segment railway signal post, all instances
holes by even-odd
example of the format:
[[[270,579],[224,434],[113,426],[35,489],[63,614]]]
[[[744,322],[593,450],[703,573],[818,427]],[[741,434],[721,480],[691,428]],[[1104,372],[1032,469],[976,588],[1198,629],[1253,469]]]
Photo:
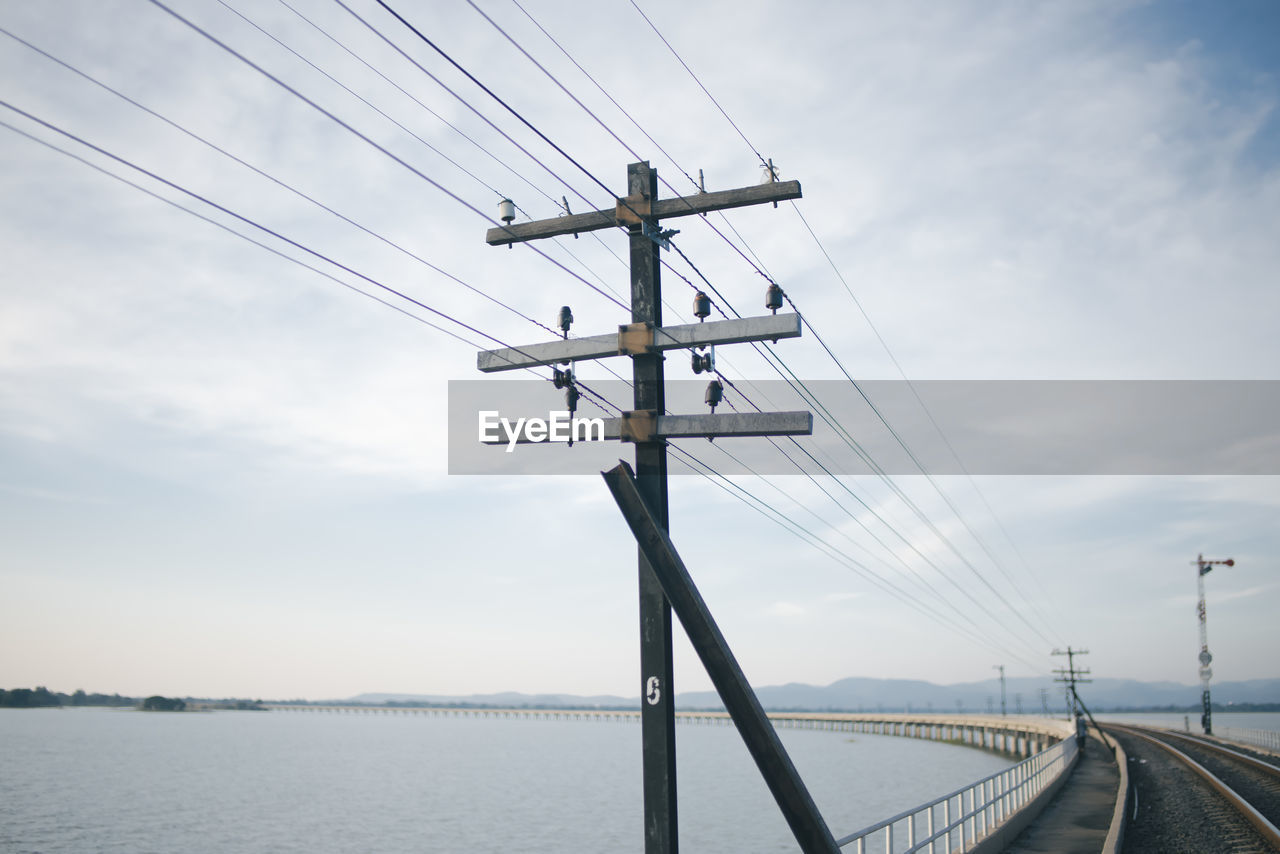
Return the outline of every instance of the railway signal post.
[[[1201,553],[1193,565],[1197,566],[1198,603],[1197,608],[1199,624],[1200,651],[1199,656],[1199,674],[1202,686],[1202,715],[1201,722],[1204,734],[1212,735],[1210,684],[1212,673],[1211,665],[1212,657],[1207,644],[1206,602],[1205,597],[1204,576],[1210,572],[1215,565],[1234,566],[1234,560],[1230,558],[1223,560],[1206,560]]]

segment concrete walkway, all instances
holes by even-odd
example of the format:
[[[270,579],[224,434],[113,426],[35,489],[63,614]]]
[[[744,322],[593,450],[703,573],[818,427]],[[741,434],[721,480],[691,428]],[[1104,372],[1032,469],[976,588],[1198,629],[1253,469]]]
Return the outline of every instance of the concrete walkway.
[[[1120,776],[1115,760],[1110,750],[1091,733],[1076,768],[1061,790],[1044,809],[1038,818],[1005,849],[1005,854],[1098,854],[1103,848],[1115,808]]]

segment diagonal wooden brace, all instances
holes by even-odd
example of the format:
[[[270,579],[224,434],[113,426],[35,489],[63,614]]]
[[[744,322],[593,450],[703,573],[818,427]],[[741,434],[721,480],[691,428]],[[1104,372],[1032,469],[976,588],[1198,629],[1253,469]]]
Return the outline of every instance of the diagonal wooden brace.
[[[638,491],[634,471],[623,461],[618,466],[602,474],[645,557],[690,640],[797,841],[804,854],[840,854],[834,838],[780,740],[671,541]]]

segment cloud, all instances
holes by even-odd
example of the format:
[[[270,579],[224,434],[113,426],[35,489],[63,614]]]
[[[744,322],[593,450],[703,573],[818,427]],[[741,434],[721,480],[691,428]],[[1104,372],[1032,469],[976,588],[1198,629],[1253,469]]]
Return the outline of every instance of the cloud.
[[[808,613],[808,609],[801,605],[792,602],[778,601],[769,608],[768,613],[773,616],[785,618],[796,618],[804,616]]]
[[[24,461],[23,478],[6,478],[6,537],[55,578],[74,578],[85,602],[127,579],[140,615],[188,595],[167,568],[195,553],[225,587],[227,622],[245,615],[277,632],[348,624],[357,590],[363,610],[431,608],[472,629],[447,678],[527,679],[540,685],[634,693],[633,654],[634,548],[597,479],[449,478],[444,473],[445,382],[476,377],[474,350],[415,322],[0,129],[0,224],[6,237],[6,274],[0,283],[0,453]],[[1266,72],[1220,79],[1231,45],[1156,37],[1131,21],[1147,4],[791,4],[785,14],[742,15],[738,4],[653,2],[645,7],[752,142],[748,146],[626,5],[551,6],[535,14],[680,163],[669,162],[522,18],[509,30],[682,193],[702,168],[710,190],[755,183],[756,149],[805,186],[799,209],[912,379],[1273,378],[1280,352],[1274,330],[1280,173],[1269,139],[1280,89]],[[6,25],[546,325],[568,303],[579,335],[602,334],[629,320],[628,313],[529,250],[486,247],[485,221],[162,15],[122,2],[83,2],[56,19],[20,3],[6,10]],[[1274,478],[1008,478],[981,478],[982,500],[959,477],[938,480],[1035,604],[1112,668],[1165,677],[1183,672],[1163,654],[1182,640],[1190,614],[1158,607],[1162,591],[1191,581],[1173,573],[1202,548],[1273,555]],[[447,80],[557,174],[550,174],[329,3],[305,11],[486,149],[482,152],[281,8],[246,12],[413,129],[458,165],[451,165],[213,4],[186,4],[200,21],[484,212],[508,194],[533,218],[612,205],[631,156],[464,6],[431,10],[448,49],[609,187],[603,190],[462,80]],[[673,478],[673,530],[726,624],[737,626],[758,672],[787,681],[803,656],[810,681],[830,681],[871,666],[945,680],[989,677],[989,650],[933,624],[697,478]],[[114,100],[6,39],[0,42],[0,75],[20,83],[15,101],[512,345],[548,339],[550,334]],[[770,271],[857,379],[898,375],[791,206],[707,218]],[[851,493],[793,478],[735,480],[890,579],[906,579],[897,554],[941,587],[948,584],[854,501],[886,506],[892,525],[957,584],[982,584],[875,478],[845,478]],[[742,314],[762,312],[764,279],[715,233],[690,217],[676,242]],[[579,277],[626,295],[626,241],[606,231],[540,246]],[[47,496],[108,495],[120,512],[110,566],[80,540],[91,519],[43,511]],[[406,679],[434,679],[417,664],[444,635],[424,628],[414,643],[350,637],[349,661],[395,661]],[[200,536],[206,508],[174,499],[166,527],[190,532],[178,546],[154,542],[158,482],[219,494],[217,543]],[[532,651],[590,647],[599,659],[571,677],[522,660],[484,640],[519,623]],[[1011,591],[922,477],[897,482],[1003,593]],[[809,330],[776,350],[804,378],[843,378]],[[663,274],[667,321],[685,321],[698,274],[669,252]],[[777,376],[750,348],[720,347],[716,359],[749,397],[770,407],[745,380]],[[416,685],[367,686],[356,664],[289,689],[327,695]],[[241,609],[268,580],[280,602],[296,591],[303,565],[311,611]],[[856,648],[868,625],[897,635],[892,660],[810,652]],[[75,678],[76,654],[113,629],[89,613],[83,640],[68,636],[59,672]],[[1039,656],[974,607],[961,603],[994,646]],[[1236,629],[1267,649],[1271,624],[1219,628],[1225,652]],[[798,618],[757,647],[751,618]],[[483,582],[499,563],[503,579],[538,579],[498,597]],[[647,57],[652,74],[615,60],[620,43]],[[683,446],[716,465],[731,442]],[[1025,569],[982,504],[987,499],[1027,560]],[[77,477],[50,460],[96,460]],[[1271,663],[1247,650],[1234,658],[1262,673]],[[1241,585],[1262,600],[1275,591],[1252,577]],[[57,596],[30,596],[32,602],[53,614]],[[582,365],[587,382],[608,376],[602,366]],[[684,362],[671,358],[667,375],[686,379]],[[886,539],[879,547],[849,514]],[[236,692],[231,675],[208,691]]]

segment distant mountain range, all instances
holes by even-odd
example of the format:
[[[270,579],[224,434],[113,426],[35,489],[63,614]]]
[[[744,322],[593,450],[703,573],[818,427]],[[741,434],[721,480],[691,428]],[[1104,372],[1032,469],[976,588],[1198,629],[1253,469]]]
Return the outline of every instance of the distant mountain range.
[[[761,704],[768,710],[858,711],[973,711],[1000,710],[1000,684],[998,679],[943,685],[914,680],[876,679],[853,677],[823,687],[797,683],[755,688]],[[436,695],[368,693],[342,701],[375,705],[397,704],[463,705],[513,707],[594,707],[637,708],[641,702],[638,697],[628,698],[610,695],[530,694],[506,692],[474,695]],[[1167,707],[1194,707],[1200,703],[1200,686],[1175,683],[1099,678],[1078,687],[1083,700],[1093,711]],[[1064,709],[1063,686],[1048,678],[1009,678],[1006,684],[1007,711],[1016,712],[1020,701],[1022,710],[1028,713],[1042,711],[1041,689],[1046,689],[1049,709]],[[1214,683],[1211,694],[1215,704],[1280,704],[1280,678]],[[678,709],[717,709],[723,707],[716,692],[686,692],[675,696]]]

